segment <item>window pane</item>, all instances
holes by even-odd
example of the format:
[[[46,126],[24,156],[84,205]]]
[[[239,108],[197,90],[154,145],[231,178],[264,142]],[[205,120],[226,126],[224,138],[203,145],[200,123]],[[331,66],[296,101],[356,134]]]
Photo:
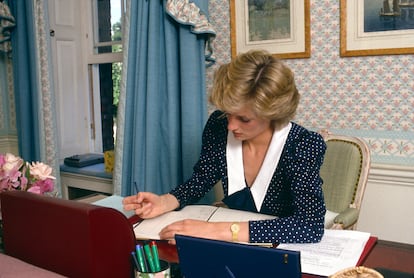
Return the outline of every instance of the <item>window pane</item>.
[[[95,12],[96,18],[95,31],[95,49],[96,53],[107,53],[118,52],[122,51],[122,11],[123,9],[122,0],[95,0],[96,6]]]
[[[116,137],[116,122],[117,108],[119,100],[121,75],[122,63],[110,63],[106,64],[98,64],[99,70],[98,72],[99,76],[99,84],[100,106],[101,110],[100,112],[102,132],[102,141],[103,151],[110,150],[114,149],[114,144]]]

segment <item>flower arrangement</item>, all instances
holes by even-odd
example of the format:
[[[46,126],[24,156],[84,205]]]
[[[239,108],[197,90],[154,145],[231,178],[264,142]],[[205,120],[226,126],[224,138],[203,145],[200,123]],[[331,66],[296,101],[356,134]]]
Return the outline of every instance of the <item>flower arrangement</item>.
[[[51,167],[41,162],[26,162],[21,158],[10,153],[0,154],[0,193],[3,191],[17,190],[28,191],[33,193],[42,194],[53,191],[55,177],[51,175],[53,171]]]

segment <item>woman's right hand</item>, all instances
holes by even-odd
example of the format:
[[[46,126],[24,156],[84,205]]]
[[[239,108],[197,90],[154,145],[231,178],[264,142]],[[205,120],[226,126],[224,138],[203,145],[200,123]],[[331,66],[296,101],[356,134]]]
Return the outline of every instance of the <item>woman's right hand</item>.
[[[143,219],[152,218],[167,212],[175,209],[179,206],[179,202],[173,195],[169,194],[159,195],[149,192],[141,192],[135,195],[126,197],[123,200],[123,206],[125,210],[134,210],[136,215]]]

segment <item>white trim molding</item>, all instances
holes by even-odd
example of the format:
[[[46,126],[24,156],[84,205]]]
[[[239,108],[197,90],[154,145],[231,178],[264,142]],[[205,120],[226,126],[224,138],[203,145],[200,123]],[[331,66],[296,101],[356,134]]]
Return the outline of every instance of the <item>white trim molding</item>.
[[[414,187],[414,167],[410,166],[391,165],[381,164],[372,164],[371,167],[369,177],[369,181],[374,182],[388,183],[389,185],[396,184],[394,185]]]
[[[358,222],[357,230],[368,232],[382,240],[392,241],[410,244],[414,244],[414,211],[414,167],[382,164],[372,164],[364,197],[362,203],[361,210]]]

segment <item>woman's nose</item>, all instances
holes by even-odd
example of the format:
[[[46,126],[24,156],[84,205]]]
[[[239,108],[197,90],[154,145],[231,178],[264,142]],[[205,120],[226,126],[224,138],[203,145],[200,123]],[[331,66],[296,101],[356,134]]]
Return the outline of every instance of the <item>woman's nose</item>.
[[[233,131],[237,129],[238,127],[237,122],[234,117],[233,117],[230,115],[227,116],[228,122],[228,123],[227,127],[229,131]]]

